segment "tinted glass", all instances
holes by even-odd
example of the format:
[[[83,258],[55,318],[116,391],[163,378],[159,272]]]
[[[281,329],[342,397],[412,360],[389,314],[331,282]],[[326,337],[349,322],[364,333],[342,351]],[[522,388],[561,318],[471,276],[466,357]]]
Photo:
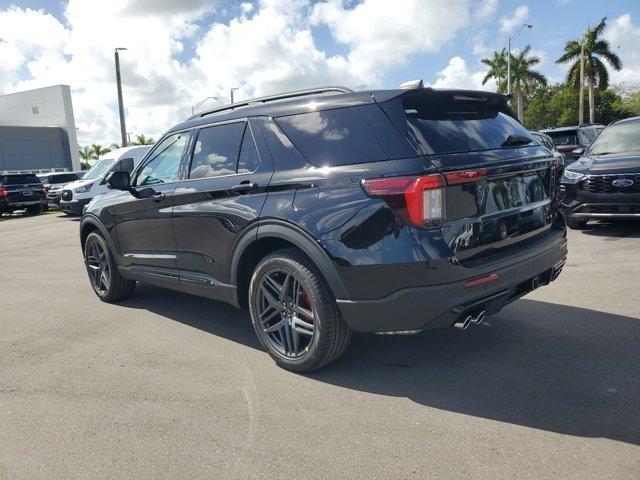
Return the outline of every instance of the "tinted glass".
[[[245,123],[234,123],[200,129],[195,145],[190,170],[190,178],[195,179],[227,175],[236,173],[240,145],[245,127]]]
[[[460,99],[450,96],[427,98],[423,101],[406,102],[404,106],[410,132],[422,146],[421,150],[429,154],[441,154],[459,152],[478,151],[503,148],[514,148],[505,143],[510,136],[520,136],[528,138],[535,142],[530,133],[515,119],[496,106],[483,101]]]
[[[237,173],[250,173],[255,171],[258,167],[260,162],[255,144],[253,140],[251,132],[247,125],[243,138],[238,164]]]
[[[114,161],[112,158],[100,160],[96,163],[84,174],[83,179],[87,180],[100,178],[106,173],[113,163]]]
[[[172,135],[164,139],[158,146],[138,176],[137,185],[151,185],[171,182],[178,179],[178,171],[183,152],[188,142],[189,137],[188,133],[181,133]]]
[[[629,123],[609,126],[598,136],[587,152],[592,155],[601,155],[613,153],[628,154],[636,154],[640,153],[640,122]]]
[[[570,131],[546,132],[551,138],[556,146],[560,146],[575,145],[579,143],[577,135],[577,131],[573,130],[568,130]]]
[[[256,119],[256,122],[259,126],[270,153],[274,161],[277,170],[289,170],[301,168],[306,164],[305,160],[297,149],[289,139],[275,123],[269,119]]]
[[[594,141],[595,139],[602,130],[601,129],[593,128],[586,128],[581,131],[581,132],[584,138],[584,143],[588,144]]]
[[[41,182],[35,174],[26,174],[22,175],[13,175],[5,176],[3,183],[5,185],[10,185],[33,184],[40,184]]]
[[[357,107],[344,108],[294,115],[277,118],[276,122],[308,161],[318,166],[327,166],[351,164],[378,161],[387,158]]]
[[[68,183],[73,181],[77,179],[77,176],[74,174],[63,174],[61,175],[56,175],[49,177],[49,179],[48,183],[53,184]]]

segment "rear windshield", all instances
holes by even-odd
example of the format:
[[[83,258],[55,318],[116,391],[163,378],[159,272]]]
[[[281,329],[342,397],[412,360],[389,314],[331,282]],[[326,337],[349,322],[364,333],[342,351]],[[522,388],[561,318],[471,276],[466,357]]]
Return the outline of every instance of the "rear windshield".
[[[33,184],[40,184],[41,182],[35,174],[26,174],[22,175],[13,175],[5,176],[2,183],[5,185],[10,185]]]
[[[567,130],[569,131],[548,132],[544,132],[551,137],[553,141],[556,146],[562,146],[577,145],[578,143],[577,130]]]
[[[428,154],[440,154],[487,150],[526,145],[528,138],[533,144],[535,141],[529,132],[500,105],[490,103],[487,99],[452,95],[428,95],[423,97],[402,99],[410,133],[420,145],[421,149]],[[508,139],[525,137],[517,144],[510,145]]]
[[[59,175],[54,175],[49,177],[48,179],[48,183],[53,184],[68,183],[74,181],[78,178],[76,174],[63,174]]]

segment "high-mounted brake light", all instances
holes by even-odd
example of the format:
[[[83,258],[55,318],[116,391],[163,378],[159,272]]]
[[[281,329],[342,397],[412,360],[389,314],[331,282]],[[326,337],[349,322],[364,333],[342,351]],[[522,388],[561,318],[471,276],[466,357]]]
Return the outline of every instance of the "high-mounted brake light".
[[[366,193],[371,196],[383,198],[404,220],[417,227],[435,227],[440,225],[445,217],[445,178],[440,174],[434,174],[423,176],[398,177],[363,180],[361,184]]]

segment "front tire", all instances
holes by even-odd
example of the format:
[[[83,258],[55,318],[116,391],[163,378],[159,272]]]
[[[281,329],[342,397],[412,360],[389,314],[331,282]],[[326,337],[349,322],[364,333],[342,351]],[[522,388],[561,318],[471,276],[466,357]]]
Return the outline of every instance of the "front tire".
[[[333,296],[323,277],[312,262],[301,252],[294,248],[273,252],[260,261],[253,274],[249,288],[249,302],[251,318],[254,329],[263,347],[280,367],[297,372],[306,372],[318,369],[334,361],[342,355],[349,344],[351,333],[341,317]]]
[[[85,243],[84,254],[85,264],[91,285],[97,296],[104,302],[111,303],[123,300],[130,296],[135,289],[136,282],[125,278],[120,273],[112,254],[106,241],[101,235],[96,232],[92,232],[87,237]]]

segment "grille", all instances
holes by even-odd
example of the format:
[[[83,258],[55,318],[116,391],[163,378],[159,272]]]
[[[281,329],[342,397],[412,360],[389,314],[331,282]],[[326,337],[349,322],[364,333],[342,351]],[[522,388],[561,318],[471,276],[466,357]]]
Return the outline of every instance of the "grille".
[[[590,176],[581,182],[580,187],[583,191],[591,193],[613,193],[617,194],[632,193],[640,193],[640,174],[620,174],[616,175],[604,175]],[[635,181],[631,186],[625,187],[618,187],[613,185],[612,182],[617,179],[627,179]]]
[[[72,191],[70,190],[63,190],[61,197],[62,200],[68,201],[72,200],[73,196]]]

